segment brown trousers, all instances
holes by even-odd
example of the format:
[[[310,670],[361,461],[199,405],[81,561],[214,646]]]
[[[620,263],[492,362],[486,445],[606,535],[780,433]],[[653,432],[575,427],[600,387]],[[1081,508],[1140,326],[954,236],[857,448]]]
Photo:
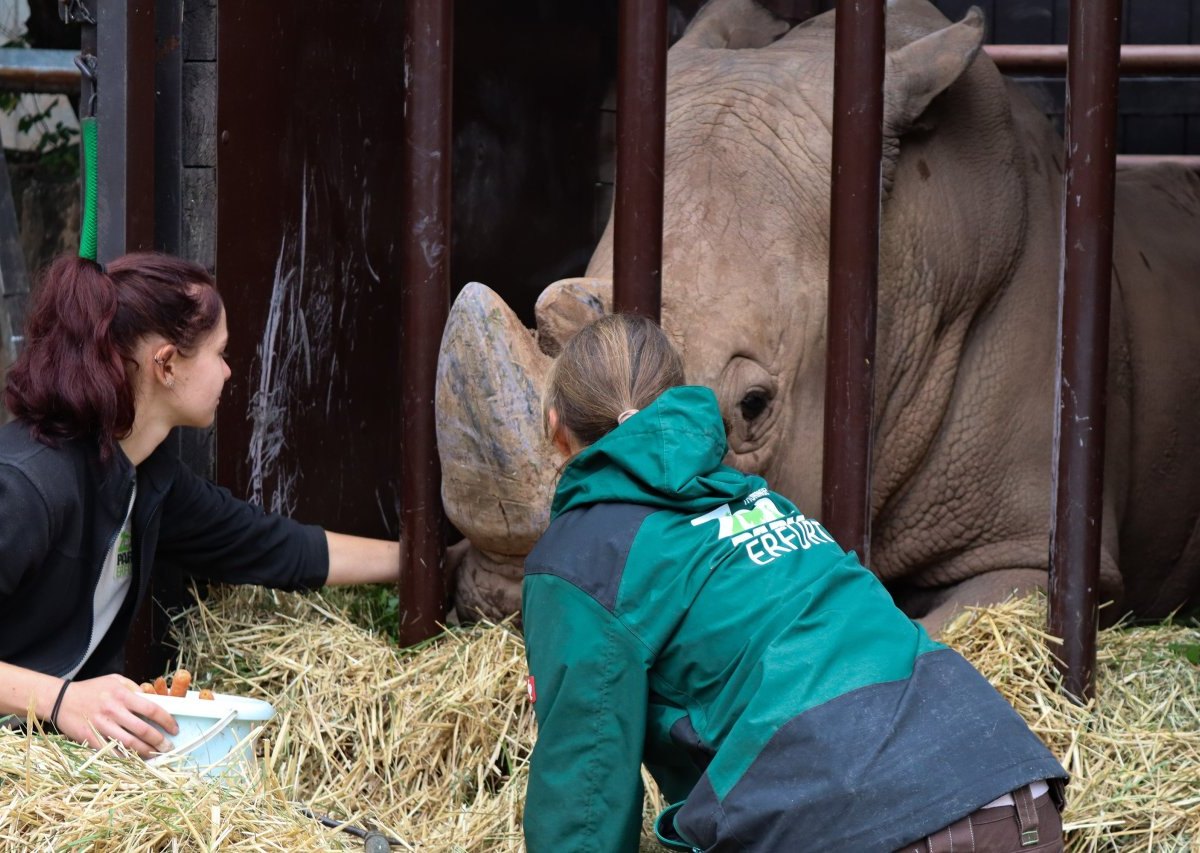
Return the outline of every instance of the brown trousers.
[[[1061,853],[1063,846],[1061,816],[1050,792],[1035,799],[1027,786],[1011,793],[1016,805],[980,809],[919,841],[905,845],[896,853]]]

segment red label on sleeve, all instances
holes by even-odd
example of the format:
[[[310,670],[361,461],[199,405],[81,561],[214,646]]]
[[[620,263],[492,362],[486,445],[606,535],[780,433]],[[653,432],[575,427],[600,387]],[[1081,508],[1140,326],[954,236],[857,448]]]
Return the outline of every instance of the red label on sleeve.
[[[536,703],[537,693],[536,695],[535,678],[530,674],[527,678],[527,693],[530,703]]]

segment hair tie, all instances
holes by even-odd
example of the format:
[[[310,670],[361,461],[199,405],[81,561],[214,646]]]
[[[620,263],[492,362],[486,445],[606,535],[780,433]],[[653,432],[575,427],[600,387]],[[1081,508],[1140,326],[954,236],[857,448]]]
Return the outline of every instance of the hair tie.
[[[67,690],[72,683],[72,679],[68,677],[63,679],[62,684],[50,715],[48,719],[51,725],[58,730],[58,715]]]
[[[628,409],[619,414],[617,418],[618,425],[622,424],[640,410],[634,408],[632,409]]]

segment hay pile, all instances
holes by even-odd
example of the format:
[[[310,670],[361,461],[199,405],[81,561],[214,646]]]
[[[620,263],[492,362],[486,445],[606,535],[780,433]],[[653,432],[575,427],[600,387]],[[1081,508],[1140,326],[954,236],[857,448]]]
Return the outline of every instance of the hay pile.
[[[342,835],[309,820],[298,819],[294,806],[269,782],[250,790],[226,788],[191,774],[153,769],[138,759],[116,754],[111,745],[98,753],[61,738],[19,733],[0,727],[0,850],[13,853],[32,851],[192,851],[230,849],[261,851],[339,850],[356,848],[343,842]]]
[[[456,630],[416,650],[399,651],[390,642],[355,625],[333,599],[244,589],[226,592],[193,611],[181,622],[182,664],[216,690],[267,698],[279,711],[262,735],[266,774],[252,789],[222,789],[182,775],[166,774],[110,752],[96,755],[57,739],[0,733],[0,849],[191,850],[362,849],[360,839],[324,828],[297,812],[301,807],[359,826],[379,826],[407,849],[429,851],[519,851],[521,804],[534,728],[524,689],[525,664],[520,636],[505,625]],[[1069,850],[1200,850],[1200,835],[1200,669],[1184,655],[1200,643],[1200,630],[1178,626],[1105,631],[1100,638],[1099,709],[1075,707],[1046,686],[1052,669],[1038,626],[1044,624],[1044,602],[1033,598],[970,613],[950,627],[946,639],[977,665],[1031,723],[1074,775],[1066,820]],[[661,804],[651,788],[645,813],[655,814]],[[645,837],[642,850],[658,849]]]
[[[1069,851],[1200,851],[1200,666],[1192,662],[1200,652],[1200,628],[1168,625],[1104,630],[1098,635],[1096,697],[1086,708],[1074,704],[1049,685],[1058,683],[1045,633],[1045,601],[1041,595],[990,608],[972,610],[952,623],[941,638],[971,661],[1015,707],[1072,775],[1064,821]]]
[[[520,635],[505,625],[456,630],[415,649],[405,650],[354,625],[327,598],[242,590],[195,609],[180,630],[185,659],[224,690],[270,698],[279,712],[263,736],[266,762],[289,797],[316,812],[358,825],[377,825],[414,850],[508,850],[518,846],[525,766],[533,736],[533,721],[524,690],[524,650]]]

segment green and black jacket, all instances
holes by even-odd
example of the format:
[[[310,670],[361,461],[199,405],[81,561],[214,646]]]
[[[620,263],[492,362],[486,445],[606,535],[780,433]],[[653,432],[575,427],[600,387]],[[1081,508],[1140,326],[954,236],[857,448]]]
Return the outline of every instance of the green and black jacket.
[[[527,559],[524,586],[524,626],[539,732],[532,760],[524,823],[530,853],[550,851],[637,851],[641,822],[643,761],[676,809],[660,821],[661,835],[682,837],[683,849],[767,851],[888,851],[938,830],[997,797],[1034,780],[1067,776],[1059,764],[1003,698],[968,663],[898,611],[877,579],[836,545],[825,530],[759,479],[724,466],[725,434],[715,399],[707,388],[676,387],[577,456],[565,468],[553,503],[549,528]]]

